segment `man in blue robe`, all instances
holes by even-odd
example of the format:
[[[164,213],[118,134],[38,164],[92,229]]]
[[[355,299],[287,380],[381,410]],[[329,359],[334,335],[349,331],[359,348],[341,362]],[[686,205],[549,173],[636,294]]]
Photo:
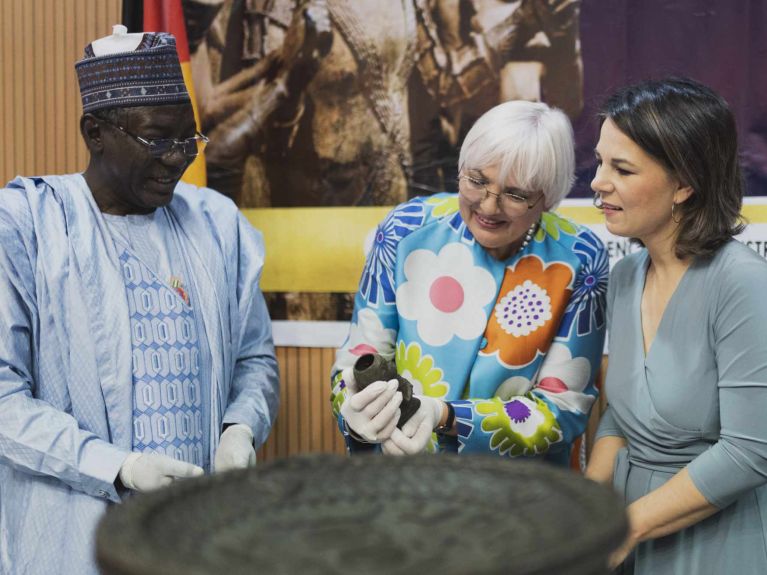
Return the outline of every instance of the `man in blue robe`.
[[[81,132],[90,153],[90,164],[82,174],[15,179],[0,191],[0,574],[31,575],[95,573],[93,538],[96,525],[106,508],[132,492],[160,488],[176,479],[253,465],[256,448],[266,440],[277,411],[279,386],[269,318],[258,284],[264,257],[263,241],[231,201],[214,191],[178,182],[206,139],[196,129],[172,35],[147,33],[130,49],[113,52],[94,41],[76,67],[83,101]]]

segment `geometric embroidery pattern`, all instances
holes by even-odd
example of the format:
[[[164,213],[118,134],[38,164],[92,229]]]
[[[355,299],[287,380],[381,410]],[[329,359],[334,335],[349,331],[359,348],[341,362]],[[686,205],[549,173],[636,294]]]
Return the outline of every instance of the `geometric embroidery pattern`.
[[[129,308],[131,328],[133,379],[133,450],[139,452],[154,452],[197,465],[203,466],[202,399],[200,377],[200,350],[194,314],[174,290],[158,279],[141,261],[125,249],[120,257]]]

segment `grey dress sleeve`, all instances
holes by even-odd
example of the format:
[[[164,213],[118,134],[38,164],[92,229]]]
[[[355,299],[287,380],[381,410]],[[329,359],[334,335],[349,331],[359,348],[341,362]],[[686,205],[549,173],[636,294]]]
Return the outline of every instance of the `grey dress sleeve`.
[[[598,427],[594,439],[595,442],[603,437],[610,436],[625,437],[613,415],[613,412],[608,402],[607,408],[600,418]],[[607,296],[607,314],[606,312],[608,335],[608,344],[612,320],[612,313],[614,305],[615,295],[615,287],[618,282],[617,277],[623,267],[620,263],[611,272]],[[602,389],[599,393],[606,393],[606,390]]]
[[[615,436],[625,438],[625,436],[621,430],[613,415],[612,410],[609,405],[600,418],[599,425],[594,440],[595,441],[607,436]]]
[[[718,389],[720,424],[721,428],[719,441],[689,464],[688,471],[695,485],[710,503],[720,508],[725,507],[746,492],[767,482],[767,381],[767,305],[764,298],[764,291],[767,284],[767,263],[754,254],[753,258],[739,262],[722,273],[723,280],[711,320],[714,347],[718,372]]]

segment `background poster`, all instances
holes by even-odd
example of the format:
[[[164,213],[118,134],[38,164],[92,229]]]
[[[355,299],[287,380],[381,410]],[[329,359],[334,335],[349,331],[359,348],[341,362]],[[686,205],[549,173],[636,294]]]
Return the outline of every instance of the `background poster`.
[[[577,147],[577,183],[559,212],[593,227],[608,244],[612,262],[632,248],[625,240],[609,237],[590,201],[589,181],[594,169],[593,150],[597,137],[595,112],[603,99],[617,87],[640,79],[678,73],[708,83],[728,100],[738,119],[749,200],[743,212],[752,223],[742,238],[764,255],[767,232],[767,150],[767,3],[755,0],[305,0],[183,0],[193,71],[203,130],[212,140],[206,151],[209,185],[233,198],[265,236],[268,258],[262,282],[274,320],[348,320],[366,249],[373,240],[376,226],[391,206],[414,196],[455,189],[457,154],[462,137],[475,118],[498,102],[515,98],[542,100],[565,111],[573,122]],[[293,324],[303,331],[313,324]]]

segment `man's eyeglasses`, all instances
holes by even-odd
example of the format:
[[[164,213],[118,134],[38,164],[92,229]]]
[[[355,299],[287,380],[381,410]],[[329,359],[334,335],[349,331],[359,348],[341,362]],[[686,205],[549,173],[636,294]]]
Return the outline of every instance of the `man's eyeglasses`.
[[[98,118],[102,121],[116,128],[139,143],[146,147],[150,155],[155,158],[162,158],[170,154],[176,148],[180,149],[187,159],[193,159],[202,151],[209,140],[206,136],[199,132],[195,132],[195,136],[183,140],[169,139],[146,139],[131,133],[126,130],[121,126],[111,121],[104,118]]]
[[[488,188],[489,182],[484,181],[466,174],[461,174],[458,176],[459,186],[459,193],[469,202],[473,204],[478,204],[484,201],[488,195],[494,196],[500,209],[510,215],[522,215],[535,206],[543,196],[543,193],[539,193],[537,198],[531,202],[529,196],[523,195],[518,191],[506,190],[499,193],[492,192]],[[462,181],[465,185],[460,185]]]

